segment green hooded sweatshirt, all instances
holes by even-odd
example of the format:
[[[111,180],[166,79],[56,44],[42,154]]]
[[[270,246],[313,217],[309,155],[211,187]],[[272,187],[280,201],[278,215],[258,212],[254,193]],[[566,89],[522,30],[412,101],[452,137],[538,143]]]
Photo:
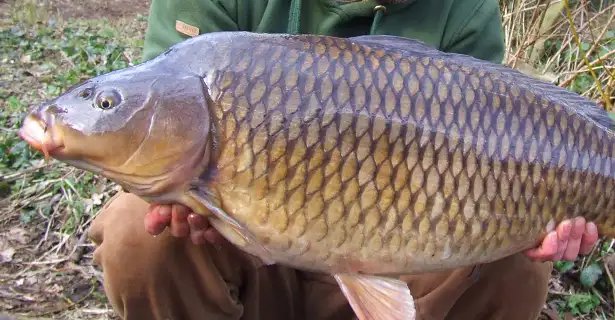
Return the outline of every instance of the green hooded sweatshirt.
[[[372,34],[383,34],[401,36],[420,40],[443,51],[460,53],[470,55],[480,59],[501,63],[504,55],[504,40],[498,0],[229,0],[153,0],[150,11],[144,49],[144,59],[148,60],[161,53],[173,45],[191,36],[216,31],[249,31],[263,33],[317,34],[344,37]]]

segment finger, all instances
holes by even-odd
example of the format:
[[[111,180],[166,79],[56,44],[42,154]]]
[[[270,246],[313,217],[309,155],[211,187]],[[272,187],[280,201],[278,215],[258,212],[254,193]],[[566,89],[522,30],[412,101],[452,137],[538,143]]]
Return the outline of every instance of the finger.
[[[218,231],[210,225],[208,221],[205,217],[193,213],[189,215],[188,220],[191,227],[191,232],[200,231],[195,237],[203,237],[204,240],[213,244],[220,244],[224,239]]]
[[[188,224],[187,218],[189,213],[189,209],[186,206],[174,204],[171,208],[171,234],[177,237],[183,237],[188,236],[190,232],[190,228]]]
[[[207,242],[207,240],[204,235],[206,229],[202,229],[204,230],[196,230],[192,231],[191,229],[190,236],[191,240],[195,245],[199,245],[203,244]]]
[[[170,205],[160,205],[159,204],[158,209],[159,207],[158,214],[161,218],[163,217],[166,219],[168,219],[168,222],[171,223],[171,216],[172,210]]]
[[[564,253],[562,259],[567,261],[571,261],[575,260],[578,256],[582,238],[585,230],[585,219],[581,217],[573,220],[573,225],[571,229],[570,238],[568,242]]]
[[[551,261],[560,261],[564,254],[567,247],[568,241],[569,241],[572,227],[572,220],[565,220],[557,226],[558,241],[558,245],[557,252],[552,256]]]
[[[531,260],[539,262],[546,261],[550,259],[557,251],[558,245],[558,237],[556,231],[551,231],[553,232],[548,233],[539,247],[527,250],[525,253]]]
[[[188,221],[191,230],[203,230],[209,227],[209,224],[207,219],[206,219],[202,216],[195,213],[190,213],[188,216]]]
[[[591,251],[597,242],[599,237],[598,231],[596,225],[592,222],[588,222],[585,227],[585,232],[582,239],[580,249],[580,255],[588,255]]]
[[[190,235],[191,241],[196,245],[204,244],[207,240],[204,236],[205,231],[209,226],[206,219],[201,216],[194,213],[190,213],[187,219],[190,229]]]
[[[225,241],[225,239],[215,228],[211,227],[207,229],[206,229],[204,233],[204,236],[207,241],[213,244],[220,244]]]
[[[166,227],[170,224],[171,219],[170,214],[165,215],[164,212],[161,214],[161,205],[152,205],[148,210],[145,216],[144,220],[145,228],[147,232],[153,235],[157,235],[164,231]]]

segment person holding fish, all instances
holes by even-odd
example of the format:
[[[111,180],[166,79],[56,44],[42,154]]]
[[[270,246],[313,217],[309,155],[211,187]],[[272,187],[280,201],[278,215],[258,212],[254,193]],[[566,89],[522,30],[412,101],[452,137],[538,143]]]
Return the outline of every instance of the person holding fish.
[[[503,258],[483,263],[439,270],[435,266],[441,258],[443,266],[454,266],[454,259],[472,259],[462,254],[454,255],[465,242],[432,242],[424,245],[425,250],[432,249],[433,255],[417,255],[416,265],[435,272],[422,272],[418,274],[395,276],[398,280],[358,275],[332,275],[292,268],[275,262],[286,259],[286,265],[296,263],[302,267],[326,270],[318,259],[308,260],[299,254],[289,259],[283,255],[272,257],[270,262],[247,253],[232,243],[250,244],[253,253],[262,248],[254,243],[249,232],[222,211],[240,214],[242,210],[255,210],[250,218],[236,216],[245,220],[264,213],[269,208],[249,199],[268,192],[264,189],[250,189],[252,193],[246,197],[231,187],[224,189],[224,179],[251,179],[237,172],[234,177],[221,167],[210,174],[220,186],[220,198],[226,202],[224,206],[216,205],[214,193],[200,193],[203,204],[219,218],[229,224],[210,225],[207,218],[180,204],[157,204],[155,200],[151,205],[136,193],[144,192],[146,186],[143,179],[130,192],[121,192],[108,202],[93,223],[89,234],[97,245],[94,255],[96,262],[101,265],[104,273],[104,286],[110,302],[119,316],[124,320],[143,319],[252,319],[256,320],[299,319],[382,319],[537,319],[546,299],[549,279],[553,261],[572,260],[579,255],[588,254],[598,240],[597,225],[580,217],[563,219],[557,224],[553,220],[540,222],[544,237],[541,244],[534,248],[510,255],[501,254]],[[280,69],[266,69],[287,71],[297,63],[310,64],[318,74],[334,78],[338,69],[322,69],[324,59],[318,60],[318,56],[347,61],[359,61],[368,65],[380,65],[404,71],[404,54],[425,55],[425,70],[417,63],[415,74],[433,75],[441,72],[443,79],[451,75],[437,69],[443,67],[430,60],[441,54],[409,40],[383,37],[378,35],[388,35],[417,40],[445,52],[461,54],[497,64],[503,62],[504,44],[500,13],[497,0],[442,0],[438,1],[416,0],[314,0],[310,1],[292,0],[189,0],[177,1],[153,0],[145,39],[144,60],[152,60],[167,50],[166,56],[143,68],[107,76],[118,83],[129,80],[137,86],[146,86],[151,70],[157,70],[155,64],[166,64],[161,70],[176,70],[174,64],[185,64],[195,72],[208,68],[198,64],[200,60],[212,58],[203,51],[195,51],[187,55],[191,49],[189,45],[167,51],[171,47],[187,39],[195,39],[200,35],[222,31],[249,31],[267,34],[287,33],[292,34],[315,34],[354,39],[357,43],[373,49],[352,53],[347,49],[349,44],[340,40],[330,39],[313,44],[315,60],[307,48],[312,48],[312,44],[303,48],[307,52],[299,63],[296,53],[299,47],[293,38],[263,37],[259,40],[245,35],[217,36],[221,40],[202,46],[218,57],[209,64],[216,64],[229,59],[237,64],[232,66],[238,70],[247,66],[244,62],[252,57],[241,54],[242,41],[254,41],[253,58],[270,56],[270,63],[281,63]],[[374,138],[372,155],[358,156],[370,148],[349,150],[359,158],[368,158],[361,166],[361,171],[353,176],[354,163],[350,159],[332,173],[343,180],[347,176],[349,182],[341,188],[333,177],[325,184],[316,176],[302,176],[298,170],[294,173],[299,180],[288,178],[270,188],[296,183],[301,185],[303,177],[309,179],[306,189],[313,184],[321,186],[313,191],[328,199],[329,191],[333,195],[324,214],[333,222],[335,214],[358,215],[355,223],[362,223],[362,228],[383,228],[377,230],[400,230],[407,227],[417,235],[408,241],[407,250],[413,250],[412,246],[437,234],[445,233],[445,240],[475,232],[493,233],[510,228],[496,229],[496,218],[479,223],[468,224],[468,229],[462,224],[452,225],[464,215],[471,218],[475,214],[483,216],[485,212],[477,211],[467,202],[455,204],[455,196],[444,198],[444,194],[453,195],[477,180],[459,178],[453,184],[451,176],[444,173],[440,176],[436,169],[441,165],[453,164],[452,170],[471,171],[470,158],[478,147],[472,147],[464,154],[451,152],[451,157],[439,157],[447,153],[434,153],[438,166],[424,166],[424,171],[415,170],[405,178],[399,175],[386,181],[374,176],[372,181],[360,181],[367,179],[366,173],[378,170],[379,174],[390,174],[391,170],[385,170],[387,163],[393,163],[399,159],[385,154],[389,149],[378,149],[381,143]],[[145,99],[144,105],[159,108],[159,117],[173,117],[171,113],[165,114],[162,101],[158,106],[157,98],[190,108],[194,106],[185,101],[198,102],[201,96],[193,95],[202,91],[200,87],[201,80],[190,81],[191,75],[186,73],[176,79],[169,73],[167,80],[160,76],[142,91],[123,95],[109,88],[99,94],[96,88],[82,88],[78,86],[63,99],[75,94],[71,103],[92,98],[101,109],[108,110],[121,106],[122,101]],[[379,208],[387,208],[393,200],[398,208],[408,201],[411,188],[415,194],[413,207],[404,212],[419,212],[430,206],[435,225],[429,226],[429,220],[403,222],[384,211],[378,212]],[[345,229],[334,230],[332,225],[318,224],[324,221],[317,215],[324,211],[323,203],[312,197],[316,209],[307,209],[306,215],[314,215],[309,231],[312,237],[324,237],[326,242],[334,245]],[[340,255],[335,266],[340,267],[346,262],[346,270],[380,270],[388,265],[394,275],[398,269],[392,260],[359,258],[349,252],[347,261]],[[56,129],[38,124],[32,116],[24,125],[23,135],[32,145],[50,153],[53,138],[45,142],[43,135]],[[269,102],[280,100],[273,99],[276,86],[298,81],[288,75],[284,78],[272,71],[266,71],[271,87],[251,85],[249,98],[258,101],[262,90],[268,90]],[[157,124],[153,124],[137,151],[156,150],[158,159],[173,159],[175,156],[163,156],[165,139],[155,140],[155,144],[148,144],[150,140],[158,138]],[[346,194],[355,194],[344,201],[356,201],[370,210],[361,211],[352,206],[341,213],[335,210],[335,195],[343,187]],[[330,157],[325,161],[314,148],[308,163],[335,165],[344,148],[333,143]],[[496,188],[489,188],[495,181],[488,173],[494,170],[485,170],[485,183],[474,183],[472,189],[474,194],[483,192],[493,198]],[[470,90],[464,95],[459,94],[459,87],[451,86],[452,99],[475,105],[481,97]],[[451,143],[453,135],[443,138],[434,132],[435,136],[422,136],[424,164],[428,156],[427,150],[443,139]],[[136,151],[126,160],[125,165],[135,163],[132,175],[146,167],[148,159]],[[236,167],[248,166],[262,160],[258,154],[252,154],[250,149],[239,158],[228,161],[237,161]],[[271,211],[268,218],[273,220],[269,230],[288,225],[287,216],[279,216],[281,211]],[[209,86],[210,99],[216,99],[215,92],[229,86],[239,86],[246,81],[221,81],[219,87]],[[372,123],[366,123],[368,136],[386,128],[376,115]],[[177,130],[177,126],[189,132],[191,127],[169,124],[166,128],[168,141],[182,134]],[[518,151],[523,155],[536,155],[536,149],[528,141],[529,146],[509,150],[509,156],[514,157]],[[178,108],[172,112],[179,116],[184,111],[192,116],[182,121],[192,121],[197,126],[201,126],[196,115],[204,110],[193,111]],[[104,159],[104,151],[99,150],[98,144],[81,145],[82,155],[87,151],[97,154],[98,159]],[[372,82],[393,90],[400,82],[384,83],[378,73],[374,70]],[[288,43],[295,51],[277,51],[262,44],[268,41],[273,44]],[[167,149],[187,150],[192,141],[184,138]],[[545,191],[541,183],[550,179],[550,171],[546,171],[545,179],[537,179],[536,197],[540,197]],[[500,75],[500,80],[512,75],[490,64],[487,73]],[[448,87],[430,87],[426,81],[422,91],[433,90],[433,94],[446,94]],[[288,136],[305,134],[293,131],[292,116],[286,127],[278,126]],[[393,141],[395,126],[401,123],[393,117],[385,134]],[[464,65],[461,69],[470,68],[479,62],[464,58],[450,59]],[[366,81],[359,73],[348,67],[348,80]],[[232,73],[215,75],[211,73],[201,81],[211,84],[215,82],[216,77],[233,76]],[[325,136],[319,137],[323,145],[331,141],[342,144],[349,140]],[[596,111],[590,110],[585,115],[599,124],[605,122]],[[365,246],[382,247],[382,239],[375,234]],[[305,140],[318,145],[319,139],[309,135],[310,126],[306,123]],[[500,89],[486,80],[480,84],[485,91]],[[283,247],[282,233],[267,240]],[[226,122],[218,138],[225,137],[233,123]],[[301,79],[302,90],[309,91],[309,75]],[[74,129],[64,133],[65,142],[78,135]],[[67,155],[71,149],[67,144],[65,149],[56,148],[56,155]],[[561,101],[577,99],[558,91],[550,96],[562,95]],[[396,247],[395,235],[389,235],[387,248]],[[121,128],[121,123],[107,122],[102,128]],[[239,126],[230,139],[240,140],[242,132]],[[495,198],[493,208],[501,208],[514,202],[499,203]],[[340,129],[347,114],[336,114]],[[356,132],[361,129],[360,123],[366,119],[356,115]],[[275,179],[278,167],[269,166],[271,179]],[[468,83],[479,83],[475,74],[468,74]],[[275,118],[272,113],[266,127],[275,128]],[[71,110],[60,111],[54,105],[54,115],[70,114]],[[344,89],[341,83],[337,88],[338,101],[345,100],[340,92]],[[88,114],[81,126],[87,126],[95,117]],[[358,193],[358,187],[353,187],[353,180],[362,183],[363,193]],[[292,108],[292,89],[286,104],[283,108]],[[464,211],[455,216],[451,215],[457,204]],[[380,99],[395,99],[394,95],[383,92]],[[534,206],[528,206],[527,210],[518,213],[535,214]],[[484,204],[487,198],[483,197],[476,200],[476,208]],[[416,160],[411,156],[414,149],[409,146],[407,162]],[[388,192],[399,186],[399,196],[394,197]],[[504,144],[486,144],[486,148],[503,148]],[[519,218],[520,226],[531,228],[525,219]],[[438,218],[446,214],[451,214],[450,223]],[[456,156],[465,158],[466,167],[454,167],[462,163]],[[114,175],[121,181],[117,172],[104,170],[103,174]],[[524,78],[520,83],[532,83],[532,88],[541,86]],[[145,121],[137,112],[133,112],[135,121]],[[218,147],[229,145],[230,141],[220,139]],[[253,142],[254,148],[261,142],[257,133]],[[299,250],[327,250],[320,247],[298,249]],[[483,249],[502,253],[486,244]],[[326,129],[326,133],[334,137],[337,131]],[[432,118],[440,109],[432,109],[429,114]],[[152,88],[166,93],[158,97]],[[515,184],[511,183],[510,193],[516,193]],[[422,203],[421,195],[433,197]],[[371,60],[365,58],[360,54],[373,54]],[[323,85],[318,95],[330,89]],[[203,151],[209,155],[211,151],[208,144]],[[512,117],[508,122],[513,127],[516,118]],[[118,157],[124,154],[116,149],[114,156]],[[276,194],[270,192],[268,196],[272,202]],[[602,137],[602,131],[595,131],[594,136]],[[349,240],[347,245],[352,246],[359,242]],[[235,116],[238,120],[241,110],[237,108]],[[536,233],[525,233],[529,237],[537,237]],[[295,220],[293,228],[302,228]],[[359,143],[373,143],[362,138]],[[383,105],[393,106],[387,102],[393,100],[384,100]],[[256,121],[257,112],[248,110],[254,112],[252,121]],[[416,108],[420,109],[423,105],[416,101]],[[494,108],[482,105],[488,112]],[[383,258],[389,249],[382,249]],[[400,58],[398,65],[390,62]],[[105,80],[100,80],[100,85],[105,87]],[[145,90],[152,90],[150,95],[145,95]],[[372,250],[370,254],[378,254],[379,250]],[[313,265],[309,267],[305,261],[312,261]],[[302,152],[301,148],[295,146],[295,151]],[[212,108],[208,116],[215,116]],[[307,118],[310,110],[303,110]],[[217,155],[223,159],[225,151]],[[296,201],[285,197],[282,201]],[[533,96],[526,93],[525,98],[529,99]],[[95,111],[80,109],[85,113]],[[274,144],[287,142],[275,140]],[[377,202],[379,207],[369,207]],[[359,100],[360,92],[353,99]],[[236,56],[227,52],[239,52]],[[296,156],[288,154],[288,160]],[[288,203],[289,208],[297,201]],[[156,164],[151,170],[161,167]],[[328,226],[332,228],[329,232],[325,231]],[[515,228],[513,219],[510,227]],[[541,134],[540,130],[536,129],[536,134]],[[518,214],[512,210],[508,214]],[[494,124],[493,131],[499,128]],[[521,243],[522,239],[512,240]],[[450,66],[448,70],[457,70]],[[410,81],[409,90],[413,89]],[[491,94],[487,99],[494,99]],[[58,99],[58,106],[63,107]],[[412,189],[421,184],[419,189]],[[125,142],[127,146],[133,142]],[[558,208],[559,203],[553,203]]]

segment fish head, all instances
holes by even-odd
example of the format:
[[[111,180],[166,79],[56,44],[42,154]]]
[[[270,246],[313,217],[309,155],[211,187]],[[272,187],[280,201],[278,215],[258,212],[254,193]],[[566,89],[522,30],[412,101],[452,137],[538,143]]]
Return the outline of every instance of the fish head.
[[[24,120],[19,135],[34,148],[43,152],[47,158],[52,157],[75,167],[103,175],[123,186],[125,190],[141,196],[151,197],[172,191],[202,173],[206,165],[210,146],[210,121],[208,111],[209,99],[201,78],[193,74],[146,64],[97,76],[73,87],[56,98],[33,107]]]

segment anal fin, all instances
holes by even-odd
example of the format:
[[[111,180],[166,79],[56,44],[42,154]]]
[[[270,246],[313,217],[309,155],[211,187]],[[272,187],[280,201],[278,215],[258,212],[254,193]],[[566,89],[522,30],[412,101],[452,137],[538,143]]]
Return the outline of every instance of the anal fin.
[[[365,275],[335,274],[334,277],[342,290],[359,320],[412,320],[416,319],[416,310],[413,298],[407,284],[400,280],[384,277]]]

